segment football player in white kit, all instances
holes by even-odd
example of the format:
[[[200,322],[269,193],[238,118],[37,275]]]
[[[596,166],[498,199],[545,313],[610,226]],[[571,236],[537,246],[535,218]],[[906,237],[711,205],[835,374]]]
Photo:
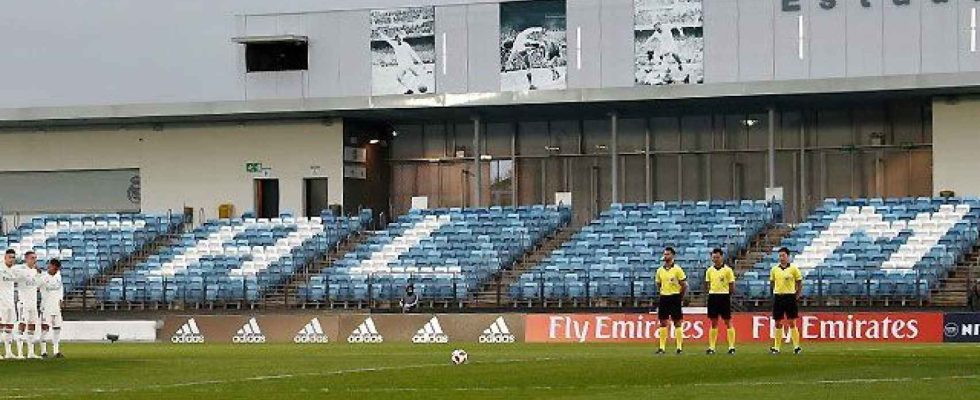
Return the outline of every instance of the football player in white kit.
[[[39,322],[38,307],[38,290],[42,277],[42,273],[38,268],[36,255],[34,251],[26,251],[24,255],[25,266],[20,267],[21,278],[17,281],[18,305],[20,323],[18,328],[19,338],[16,344],[18,357],[23,356],[23,345],[28,345],[27,359],[39,359],[34,350],[34,343],[39,341],[40,330],[36,329]]]
[[[518,33],[512,42],[509,54],[505,64],[512,64],[522,59],[527,69],[526,76],[529,90],[535,90],[538,88],[533,84],[532,77],[532,69],[530,53],[534,48],[538,48],[544,46],[543,42],[533,39],[531,35],[544,33],[544,28],[540,27],[530,27]]]
[[[11,343],[13,339],[15,324],[17,321],[15,302],[15,283],[19,277],[15,263],[16,253],[12,248],[5,251],[3,265],[0,265],[0,338],[3,342],[5,351],[3,358],[10,359],[15,358],[11,350]]]
[[[55,258],[50,260],[49,259],[47,272],[42,274],[40,287],[41,299],[41,317],[43,336],[50,340],[52,344],[55,358],[63,358],[60,348],[60,341],[62,322],[62,318],[61,307],[64,294],[63,289],[62,277],[60,273],[61,265],[61,261]],[[42,340],[41,345],[42,358],[47,358],[47,343]],[[50,331],[50,335],[46,334]]]
[[[684,75],[683,63],[680,57],[678,45],[673,33],[674,28],[661,23],[656,23],[653,32],[641,46],[642,49],[647,49],[647,53],[648,61],[652,64],[659,63],[663,65],[663,70],[658,77],[654,79],[654,82],[672,83],[676,80],[673,75],[670,65],[671,60],[676,63],[676,67],[677,75]],[[683,78],[684,83],[689,83],[690,77],[689,75]],[[654,74],[652,65],[648,70],[648,74]],[[683,37],[683,30],[678,27],[677,31]]]
[[[398,69],[397,80],[406,90],[405,94],[414,94],[416,89],[421,93],[428,91],[427,87],[419,84],[419,80],[425,72],[423,68],[424,62],[415,50],[404,39],[402,34],[396,34],[394,39],[386,37],[382,37],[393,49]]]

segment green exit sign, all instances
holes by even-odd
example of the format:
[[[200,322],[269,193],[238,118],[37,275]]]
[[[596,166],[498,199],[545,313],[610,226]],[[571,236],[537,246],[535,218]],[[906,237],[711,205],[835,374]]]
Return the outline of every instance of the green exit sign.
[[[246,163],[245,166],[246,172],[251,173],[257,173],[262,171],[262,163]]]

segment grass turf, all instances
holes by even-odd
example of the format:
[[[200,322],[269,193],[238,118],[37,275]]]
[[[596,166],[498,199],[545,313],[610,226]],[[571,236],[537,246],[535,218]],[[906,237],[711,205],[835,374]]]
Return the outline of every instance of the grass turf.
[[[64,360],[24,361],[0,360],[0,399],[17,398],[186,399],[202,398],[267,399],[333,398],[340,399],[421,399],[442,398],[465,399],[596,399],[743,398],[762,399],[859,398],[863,400],[894,398],[975,399],[980,390],[980,345],[809,344],[802,355],[769,356],[763,346],[742,346],[736,356],[721,355],[705,356],[701,347],[688,346],[686,355],[653,356],[650,345],[551,345],[529,344],[499,345],[260,345],[66,344]],[[460,367],[449,364],[449,355],[454,346],[468,350],[471,362]]]

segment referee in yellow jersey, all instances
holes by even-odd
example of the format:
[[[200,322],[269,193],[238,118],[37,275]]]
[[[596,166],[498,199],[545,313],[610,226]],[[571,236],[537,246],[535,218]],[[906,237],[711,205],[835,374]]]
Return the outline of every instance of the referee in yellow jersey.
[[[687,290],[686,275],[680,267],[674,264],[675,250],[671,247],[665,247],[663,254],[664,264],[656,270],[655,282],[658,286],[660,300],[658,310],[659,327],[657,332],[659,336],[659,347],[656,354],[665,354],[668,333],[667,328],[669,320],[673,322],[676,345],[676,352],[679,356],[683,350],[683,331],[682,327],[683,317],[682,306],[683,298]]]
[[[711,355],[715,354],[716,345],[718,337],[719,323],[719,318],[724,320],[727,330],[728,354],[735,354],[735,329],[731,322],[731,296],[734,292],[735,280],[735,274],[731,267],[724,264],[723,251],[719,248],[714,248],[711,253],[711,258],[713,265],[706,270],[706,282],[709,288],[707,307],[707,314],[711,324],[709,335],[709,346],[705,354]]]
[[[802,275],[799,269],[789,262],[790,252],[788,248],[784,247],[779,249],[779,264],[772,267],[770,276],[774,297],[772,317],[780,328],[774,336],[774,345],[769,351],[773,354],[779,354],[781,342],[787,329],[790,330],[795,354],[801,353],[800,336],[796,323],[798,316],[798,302],[802,292]]]

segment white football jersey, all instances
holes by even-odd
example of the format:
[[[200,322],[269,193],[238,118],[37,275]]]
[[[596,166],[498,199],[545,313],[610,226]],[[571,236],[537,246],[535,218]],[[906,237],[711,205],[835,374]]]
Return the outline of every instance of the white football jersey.
[[[14,295],[16,281],[19,279],[18,272],[15,266],[8,267],[4,264],[0,264],[0,309],[7,308],[14,308],[15,304],[15,293]]]
[[[25,265],[20,267],[20,278],[17,283],[17,287],[18,301],[23,304],[37,306],[38,290],[41,283],[41,271],[29,267]]]
[[[41,276],[40,293],[41,293],[42,309],[48,311],[60,308],[60,303],[63,299],[63,287],[62,278],[60,272],[52,275],[47,272],[43,272]]]

